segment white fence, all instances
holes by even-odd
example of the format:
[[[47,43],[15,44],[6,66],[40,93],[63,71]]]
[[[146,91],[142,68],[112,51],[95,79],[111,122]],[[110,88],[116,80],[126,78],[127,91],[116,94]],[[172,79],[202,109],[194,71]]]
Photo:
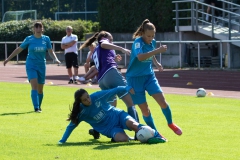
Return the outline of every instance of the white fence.
[[[162,46],[160,45],[174,44],[178,45],[179,57],[179,66],[181,69],[183,60],[182,59],[182,44],[190,43],[195,44],[197,44],[198,48],[198,68],[200,68],[201,67],[200,62],[201,53],[200,46],[201,43],[219,43],[219,46],[220,64],[219,68],[223,68],[222,57],[223,59],[223,43],[227,43],[229,44],[232,42],[240,42],[240,40],[210,40],[208,41],[157,41],[157,47]],[[7,45],[10,44],[16,44],[16,48],[17,47],[23,42],[18,41],[20,42],[0,42],[0,44],[4,44],[5,46],[5,59],[9,56],[8,53],[8,49]],[[134,42],[132,41],[115,41],[114,44],[119,45],[123,47],[127,48],[127,44],[131,45]],[[227,56],[228,62],[228,66],[231,66],[231,54],[229,51]],[[79,62],[82,63],[83,61],[83,55],[81,49],[79,52]],[[61,44],[61,41],[52,41],[53,49],[55,52],[55,45],[57,44]],[[127,55],[124,55],[124,66],[127,66]],[[163,61],[162,60],[162,54],[160,54],[159,57],[159,62]],[[83,41],[79,41],[78,43],[78,47],[79,46],[85,42]],[[17,63],[19,59],[17,54]]]

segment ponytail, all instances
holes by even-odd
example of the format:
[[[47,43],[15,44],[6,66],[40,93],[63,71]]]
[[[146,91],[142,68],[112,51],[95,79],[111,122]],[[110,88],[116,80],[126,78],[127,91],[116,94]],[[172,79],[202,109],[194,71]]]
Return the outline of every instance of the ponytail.
[[[97,38],[99,34],[99,32],[96,32],[93,36],[87,39],[83,44],[83,45],[80,46],[79,49],[80,50],[84,48],[84,47],[88,47],[89,46],[96,41]]]

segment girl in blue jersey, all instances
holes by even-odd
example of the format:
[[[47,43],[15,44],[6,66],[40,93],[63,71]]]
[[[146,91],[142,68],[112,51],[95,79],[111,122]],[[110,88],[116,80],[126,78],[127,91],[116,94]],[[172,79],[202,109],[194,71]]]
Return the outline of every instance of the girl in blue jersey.
[[[90,95],[88,93],[86,90],[82,89],[77,90],[74,95],[75,100],[73,104],[73,107],[69,116],[67,120],[71,121],[61,139],[59,142],[59,144],[65,143],[72,132],[79,124],[80,122],[84,121],[89,124],[97,131],[103,135],[107,136],[108,138],[112,138],[112,142],[128,142],[129,138],[123,129],[134,130],[136,133],[142,125],[140,124],[124,111],[115,107],[110,105],[109,101],[111,101],[112,97],[118,94],[122,94],[124,98],[126,92],[135,93],[130,87],[123,86],[119,86],[119,87],[107,90],[98,91]],[[149,144],[158,143],[163,143],[167,140],[159,134],[156,130],[154,137],[149,139],[148,142]]]
[[[90,46],[93,42],[97,40],[98,44],[92,56],[92,58],[95,64],[95,66],[98,70],[98,77],[99,87],[103,90],[114,88],[118,86],[126,86],[127,83],[125,79],[117,68],[117,64],[115,60],[116,56],[115,50],[121,51],[121,52],[129,55],[130,54],[130,50],[121,47],[113,44],[113,38],[112,36],[109,32],[103,31],[95,33],[92,37],[91,37],[85,41],[85,43],[80,47],[82,48]],[[121,99],[124,101],[128,108],[128,114],[133,117],[136,121],[139,121],[137,112],[134,105],[130,95],[131,94],[125,93],[120,93],[119,92],[118,97],[122,97],[123,94],[127,94]],[[116,105],[116,97],[112,97],[112,103],[115,107]]]
[[[126,74],[128,85],[133,87],[135,94],[131,95],[134,103],[138,105],[142,112],[144,121],[146,122],[146,124],[155,129],[156,129],[146,98],[145,91],[154,98],[160,107],[167,121],[168,125],[177,135],[181,135],[182,133],[181,129],[177,125],[172,122],[172,116],[169,104],[166,101],[159,83],[155,76],[152,66],[152,62],[155,58],[155,55],[166,51],[168,46],[163,45],[156,49],[156,42],[154,38],[156,30],[154,25],[147,19],[142,22],[142,24],[136,31],[133,35],[133,37],[135,40],[133,44],[130,57],[130,62]]]
[[[46,57],[46,52],[47,50],[49,54],[57,63],[61,63],[56,56],[52,49],[51,42],[49,37],[42,34],[43,32],[43,26],[41,22],[36,22],[34,25],[34,34],[30,36],[26,37],[22,44],[12,52],[12,54],[3,62],[4,66],[15,56],[25,49],[28,48],[28,54],[26,60],[26,72],[30,83],[32,88],[31,93],[31,97],[33,105],[35,112],[39,113],[43,110],[41,110],[41,105],[43,97],[43,88],[45,83],[46,67],[46,62],[45,55]]]

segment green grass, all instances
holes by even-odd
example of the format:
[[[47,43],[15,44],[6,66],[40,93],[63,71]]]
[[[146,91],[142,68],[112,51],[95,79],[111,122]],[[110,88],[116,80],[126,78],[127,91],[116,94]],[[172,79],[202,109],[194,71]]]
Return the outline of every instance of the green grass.
[[[62,136],[68,123],[66,119],[69,112],[69,106],[73,101],[73,95],[77,88],[54,86],[46,85],[44,89],[44,98],[42,106],[43,113],[34,113],[30,97],[30,84],[21,84],[0,82],[0,121],[1,125],[0,130],[0,160],[14,159],[23,160],[32,159],[36,160],[40,159],[47,160],[54,159],[71,160],[75,159],[80,160],[88,159],[107,160],[121,159],[136,160],[156,159],[167,160],[191,160],[230,159],[234,160],[240,157],[239,149],[240,145],[240,141],[239,137],[240,133],[239,127],[240,123],[239,115],[240,111],[240,99],[218,98],[214,97],[196,98],[195,96],[175,95],[166,94],[165,96],[171,107],[173,119],[183,130],[183,136],[176,136],[168,127],[165,119],[159,107],[151,97],[147,97],[157,128],[169,141],[168,143],[151,145],[143,144],[138,142],[122,143],[110,143],[110,139],[103,136],[98,140],[93,140],[88,131],[91,127],[85,123],[81,123],[73,132],[66,144],[60,146],[56,144]],[[127,110],[122,101],[118,101],[118,107]],[[93,89],[87,89],[90,93],[96,91]],[[133,137],[133,132],[127,131]],[[140,117],[141,117],[140,111],[137,107]],[[142,117],[141,122],[143,123]]]

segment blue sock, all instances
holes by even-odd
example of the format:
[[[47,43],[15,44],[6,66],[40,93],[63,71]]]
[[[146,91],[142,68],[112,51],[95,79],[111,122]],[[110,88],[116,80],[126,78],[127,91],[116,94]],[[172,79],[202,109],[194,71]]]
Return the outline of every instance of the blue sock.
[[[157,130],[155,126],[154,121],[151,115],[151,112],[148,117],[143,116],[143,118],[147,125],[151,127],[153,129]]]
[[[41,108],[42,101],[44,94],[43,96],[43,92],[42,94],[38,94],[39,102],[39,108]]]
[[[39,103],[38,94],[37,90],[31,90],[31,95],[32,103],[34,107],[34,109],[39,109]]]
[[[171,124],[172,122],[172,116],[170,107],[168,104],[167,108],[164,108],[166,109],[161,108],[164,115],[166,119],[168,124]]]
[[[138,122],[139,122],[139,119],[138,114],[135,108],[135,106],[131,106],[133,107],[128,107],[128,114],[132,117]]]

